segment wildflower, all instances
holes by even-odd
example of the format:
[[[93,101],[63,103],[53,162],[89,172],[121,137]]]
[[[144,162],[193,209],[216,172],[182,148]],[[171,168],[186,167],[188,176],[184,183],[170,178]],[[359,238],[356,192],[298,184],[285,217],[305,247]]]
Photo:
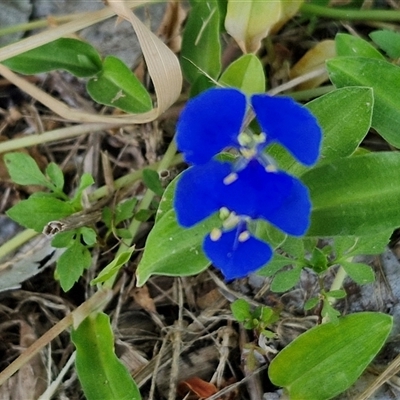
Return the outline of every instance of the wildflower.
[[[235,89],[210,89],[188,102],[179,119],[177,130],[177,144],[187,162],[194,165],[184,172],[177,185],[174,202],[178,221],[183,227],[191,227],[219,210],[221,219],[221,226],[214,229],[204,240],[203,247],[206,254],[228,279],[242,277],[266,264],[274,254],[270,246],[254,236],[251,229],[254,220],[265,219],[288,234],[300,236],[308,230],[311,205],[307,188],[296,178],[276,168],[274,161],[264,151],[274,141],[280,143],[300,162],[311,167],[318,159],[321,137],[321,131],[312,113],[289,98],[254,95],[249,99],[262,133],[257,136],[244,126],[248,109],[246,95]],[[225,148],[235,148],[240,156],[233,162],[224,162],[213,158]]]

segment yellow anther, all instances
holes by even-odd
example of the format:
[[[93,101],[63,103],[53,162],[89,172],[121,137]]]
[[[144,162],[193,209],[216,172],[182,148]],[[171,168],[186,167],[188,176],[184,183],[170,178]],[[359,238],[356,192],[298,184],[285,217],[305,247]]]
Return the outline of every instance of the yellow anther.
[[[248,231],[244,231],[239,234],[238,239],[239,242],[243,242],[247,241],[250,237],[250,233]]]
[[[228,185],[232,183],[238,179],[238,175],[235,173],[231,173],[223,179],[223,183],[226,185]]]
[[[276,172],[279,170],[276,168],[277,167],[271,164],[270,164],[266,166],[265,169],[268,172]]]
[[[218,228],[213,228],[211,232],[210,233],[210,238],[212,241],[216,241],[220,239],[222,235],[222,231]]]

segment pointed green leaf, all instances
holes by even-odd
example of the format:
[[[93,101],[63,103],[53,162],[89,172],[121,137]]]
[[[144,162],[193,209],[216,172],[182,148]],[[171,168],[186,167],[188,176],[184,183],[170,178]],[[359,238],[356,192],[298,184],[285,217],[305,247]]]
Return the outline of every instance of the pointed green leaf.
[[[71,205],[67,203],[52,197],[45,197],[31,196],[29,199],[21,201],[6,212],[7,215],[24,227],[33,229],[38,232],[42,232],[43,228],[48,222],[61,219],[73,214],[75,210]]]
[[[271,291],[276,292],[284,292],[290,289],[297,284],[300,279],[300,276],[302,269],[301,267],[295,267],[285,271],[281,271],[276,274],[271,285]]]
[[[380,350],[385,342],[392,328],[392,317],[385,314],[368,312],[364,312],[339,318],[337,323],[327,323],[313,328],[301,335],[282,350],[270,364],[269,377],[275,385],[283,387],[288,391],[291,400],[302,400],[306,399],[321,400],[327,400],[343,392],[352,385]]]
[[[46,171],[46,173],[56,188],[60,191],[62,191],[64,186],[64,176],[62,171],[58,165],[53,162],[52,162],[47,166]]]
[[[100,313],[96,315],[91,315],[84,320],[77,329],[72,331],[71,336],[73,342],[76,348],[76,370],[86,398],[88,400],[141,400],[139,389],[126,368],[117,357],[114,350],[114,340],[109,318],[106,314]]]
[[[101,71],[102,63],[98,52],[89,44],[79,40],[68,38],[61,38],[1,62],[14,71],[29,75],[41,73],[59,69],[67,71],[78,77],[89,77],[94,75]]]
[[[337,160],[329,164],[322,165],[309,171],[302,176],[302,180],[309,188],[313,207],[311,221],[311,226],[307,233],[311,236],[344,236],[348,235],[363,236],[366,232],[370,235],[397,227],[400,223],[400,182],[398,172],[400,168],[400,154],[395,152],[381,152]]]
[[[342,261],[341,264],[346,272],[352,280],[361,285],[371,283],[375,281],[375,275],[371,267],[368,264],[350,262],[346,261]]]
[[[391,58],[394,59],[400,58],[400,35],[398,32],[386,30],[378,30],[380,31],[375,31],[369,34],[372,40]]]
[[[59,280],[62,288],[65,292],[69,291],[81,276],[86,268],[90,267],[91,263],[91,255],[88,249],[78,241],[74,241],[74,243],[62,254],[57,262],[56,271],[56,276]]]
[[[219,76],[221,68],[220,20],[218,3],[215,1],[205,1],[195,2],[193,5],[184,29],[182,41],[181,60],[181,64],[184,75],[192,85],[201,76],[207,75],[215,79]]]
[[[266,84],[264,70],[263,66],[259,58],[252,54],[247,54],[234,61],[233,63],[229,65],[220,78],[219,83],[224,86],[230,87],[234,87],[239,89],[248,95],[251,95],[257,93],[264,93]]]
[[[87,91],[94,100],[101,104],[116,107],[129,113],[143,113],[152,110],[152,101],[150,95],[142,84],[129,68],[119,59],[113,56],[107,56],[103,63],[103,69],[98,76],[89,80],[87,84]]]
[[[251,318],[252,315],[250,309],[250,305],[246,300],[242,299],[236,299],[231,305],[231,309],[233,316],[238,322],[242,322],[249,318]]]
[[[101,271],[97,277],[90,282],[91,285],[94,285],[105,282],[108,279],[115,275],[119,270],[122,267],[128,262],[132,254],[135,249],[135,246],[131,246],[128,250],[121,253],[113,260]]]
[[[369,43],[363,39],[352,35],[340,33],[336,35],[335,40],[336,50],[337,56],[358,56],[363,57],[374,58],[382,60],[385,60],[384,56]]]
[[[353,86],[361,86],[373,88],[374,96],[374,109],[372,122],[372,126],[393,146],[400,147],[400,134],[398,128],[400,124],[400,67],[380,60],[362,57],[340,57],[332,59],[327,62],[327,66],[330,78],[334,85],[338,87]],[[376,79],[378,74],[381,79]]]
[[[162,196],[164,189],[161,184],[160,178],[158,172],[154,170],[146,168],[143,170],[142,177],[143,181],[148,188],[153,191],[156,195],[161,196]]]
[[[12,181],[20,185],[40,185],[52,189],[53,187],[52,185],[42,172],[40,170],[37,164],[33,158],[25,153],[16,152],[14,153],[9,153],[5,154],[4,158],[7,169],[10,175]]]

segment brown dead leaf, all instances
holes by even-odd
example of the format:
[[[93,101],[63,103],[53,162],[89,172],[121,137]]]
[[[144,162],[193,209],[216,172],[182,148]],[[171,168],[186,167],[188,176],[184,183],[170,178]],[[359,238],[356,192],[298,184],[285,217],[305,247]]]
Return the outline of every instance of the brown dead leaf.
[[[290,72],[290,78],[293,79],[324,67],[327,60],[336,56],[335,42],[332,40],[325,40],[320,42],[306,53],[292,68]],[[328,79],[328,75],[327,72],[317,77],[309,80],[295,87],[299,90],[305,90],[315,88]]]
[[[218,389],[214,385],[203,380],[197,377],[193,377],[185,380],[179,383],[177,390],[179,395],[183,397],[190,393],[193,395],[188,398],[190,399],[197,400],[206,399],[211,396],[217,393]]]
[[[134,288],[131,294],[136,303],[138,303],[141,307],[147,311],[152,313],[156,313],[156,309],[154,301],[150,296],[149,291],[147,286],[145,286],[138,288]]]
[[[174,53],[178,53],[181,49],[182,35],[181,37],[182,26],[187,14],[186,10],[184,10],[182,6],[180,1],[169,1],[164,16],[157,33]]]

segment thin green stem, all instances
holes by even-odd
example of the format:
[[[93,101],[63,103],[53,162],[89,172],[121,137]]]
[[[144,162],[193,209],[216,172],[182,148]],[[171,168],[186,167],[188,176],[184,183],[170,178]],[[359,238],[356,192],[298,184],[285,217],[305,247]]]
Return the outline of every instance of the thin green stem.
[[[310,14],[315,16],[333,19],[345,20],[366,21],[400,21],[400,11],[394,10],[374,10],[354,9],[350,9],[326,7],[308,3],[304,3],[299,10],[304,14]]]
[[[0,246],[0,259],[2,258],[13,251],[17,250],[20,247],[28,241],[38,235],[39,233],[31,229],[27,229],[18,234],[11,239]]]
[[[342,266],[340,266],[334,279],[331,286],[330,291],[338,290],[342,289],[343,284],[345,279],[347,276],[347,274]]]

